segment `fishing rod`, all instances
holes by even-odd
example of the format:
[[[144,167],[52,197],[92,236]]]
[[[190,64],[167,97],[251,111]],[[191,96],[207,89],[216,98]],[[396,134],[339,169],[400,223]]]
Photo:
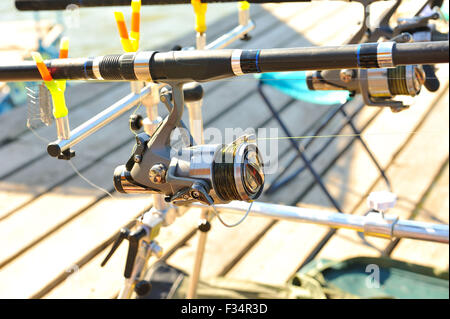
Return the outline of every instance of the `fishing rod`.
[[[131,0],[16,0],[15,3],[17,9],[22,11],[35,10],[64,10],[70,5],[75,5],[79,7],[94,7],[117,6],[128,6]],[[166,5],[191,4],[191,0],[142,0],[142,5]],[[315,0],[248,0],[247,2],[256,4],[269,3],[305,2],[310,2]],[[240,0],[202,0],[203,3],[221,3],[240,2]],[[379,1],[381,0],[368,0],[371,2]]]
[[[127,81],[168,82],[166,81],[202,82],[215,80],[254,73],[295,71],[306,70],[373,68],[390,68],[403,65],[449,63],[449,41],[437,41],[435,42],[401,43],[388,42],[368,43],[354,45],[251,50],[195,50],[160,52],[154,51],[145,51],[86,58],[58,59],[44,61],[53,79],[80,80]],[[35,63],[30,60],[19,64],[5,65],[0,66],[0,81],[34,81],[41,80],[41,76]]]

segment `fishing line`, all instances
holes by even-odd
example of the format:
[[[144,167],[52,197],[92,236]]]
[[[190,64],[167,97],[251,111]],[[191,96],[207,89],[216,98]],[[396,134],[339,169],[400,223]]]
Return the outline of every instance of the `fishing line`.
[[[221,217],[214,204],[212,203],[211,202],[211,206],[215,215],[224,226],[230,228],[235,227],[242,223],[248,216],[251,210],[252,204],[253,206],[253,201],[252,201],[249,206],[246,212],[242,218],[240,220],[233,224],[229,224],[224,221]]]
[[[75,166],[71,160],[69,158],[68,162],[69,164],[77,175],[87,183],[93,187],[103,192],[113,199],[115,199],[115,197],[109,192],[105,189],[97,185],[84,176]]]
[[[31,125],[29,120],[27,120],[27,127],[35,136],[46,144],[50,143],[50,140],[47,139],[37,133],[35,129],[33,129],[33,127]]]
[[[407,134],[411,135],[416,134],[443,134],[448,132],[440,131],[432,132],[414,131],[410,131],[408,132],[382,132],[374,133],[356,134],[352,134],[320,135],[314,135],[296,136],[280,137],[276,137],[256,138],[259,140],[271,140],[294,139],[300,139],[321,138],[344,137],[356,137],[360,136],[362,137],[366,136],[387,135],[396,135]]]
[[[109,197],[114,198],[112,194],[105,189],[97,185],[91,181],[86,177],[76,168],[71,160],[68,161],[74,172],[82,179],[87,183],[93,187],[107,194]],[[38,134],[29,123],[29,121],[27,121],[27,127],[34,135],[45,143],[47,144],[51,142],[47,139]]]

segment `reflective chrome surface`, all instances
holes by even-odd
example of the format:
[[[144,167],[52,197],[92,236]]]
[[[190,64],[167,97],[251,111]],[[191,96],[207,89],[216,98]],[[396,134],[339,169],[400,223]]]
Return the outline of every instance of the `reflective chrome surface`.
[[[254,29],[255,27],[254,23],[250,20],[248,24],[246,25],[240,25],[236,27],[227,33],[218,38],[209,44],[205,46],[205,49],[209,50],[214,49],[221,49],[227,46],[233,42],[239,39]]]
[[[202,100],[198,101],[185,103],[188,110],[189,118],[189,126],[190,132],[194,140],[198,144],[203,144],[204,142],[203,130],[202,109]]]
[[[96,79],[101,80],[103,79],[100,72],[99,67],[99,63],[103,60],[103,56],[99,56],[99,57],[94,58],[92,68],[93,73],[96,78]]]
[[[134,63],[134,72],[137,79],[143,81],[151,82],[152,80],[150,71],[149,64],[150,59],[153,54],[153,51],[145,51],[141,52],[137,52],[135,56]]]
[[[202,32],[203,33],[197,32],[196,35],[196,49],[199,50],[204,50],[206,46],[206,33]]]
[[[273,218],[328,226],[336,228],[341,228],[352,229],[359,232],[369,231],[366,235],[388,238],[407,238],[430,241],[434,242],[449,243],[449,225],[428,223],[409,220],[397,220],[396,216],[385,215],[385,223],[379,220],[375,220],[373,215],[369,217],[357,215],[351,215],[333,212],[297,207],[258,202],[254,202],[250,214]],[[248,204],[243,202],[233,201],[228,204],[216,205],[217,210],[223,209],[227,211],[234,212],[245,213],[248,208]],[[198,203],[193,203],[192,206],[205,206]]]
[[[58,139],[62,140],[66,140],[70,138],[70,129],[68,116],[63,116],[65,117],[57,118],[56,117],[55,122],[57,131],[57,135]]]
[[[415,96],[420,92],[421,86],[420,80],[419,77],[423,75],[420,74],[421,71],[418,66],[414,65],[409,65],[405,66],[405,72],[406,84],[408,92],[410,96]],[[424,74],[423,77],[424,79]]]
[[[391,68],[395,67],[393,60],[392,52],[393,50],[394,42],[382,42],[378,44],[377,49],[377,56],[378,66],[381,68]]]
[[[236,188],[242,200],[248,201],[258,197],[262,190],[264,183],[264,174],[262,171],[262,161],[254,144],[242,143],[236,150],[234,161],[234,179],[236,186]]]
[[[242,50],[238,49],[236,49],[232,51],[231,60],[231,67],[234,74],[238,76],[240,75],[244,75],[244,74],[241,68],[240,58],[242,53]]]
[[[388,74],[388,70],[385,68],[380,68],[376,69],[367,69],[367,77],[369,94],[374,97],[392,97],[389,89]]]

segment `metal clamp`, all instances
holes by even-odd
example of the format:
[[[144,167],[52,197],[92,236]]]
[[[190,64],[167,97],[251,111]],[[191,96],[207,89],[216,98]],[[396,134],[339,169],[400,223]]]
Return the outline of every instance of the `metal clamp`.
[[[242,72],[240,57],[241,59],[242,50],[238,49],[236,49],[232,51],[231,60],[231,67],[234,74],[238,76],[243,75],[244,75],[243,70]]]
[[[391,68],[395,67],[393,60],[393,54],[392,56],[393,49],[395,42],[391,41],[387,42],[382,42],[378,44],[377,49],[377,58],[378,66],[381,68]]]
[[[398,216],[384,216],[379,212],[373,211],[366,215],[364,226],[364,235],[373,236],[392,239],[394,231],[394,227],[398,220]]]

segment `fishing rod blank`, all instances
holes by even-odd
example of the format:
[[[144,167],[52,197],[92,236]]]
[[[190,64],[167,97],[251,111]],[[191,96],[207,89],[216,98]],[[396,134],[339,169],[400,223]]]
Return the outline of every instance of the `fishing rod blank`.
[[[131,81],[139,80],[143,81],[166,82],[170,81],[187,82],[195,81],[202,82],[226,78],[253,73],[296,71],[304,70],[389,68],[401,65],[428,64],[449,63],[449,41],[440,41],[438,42],[399,43],[390,42],[368,43],[354,45],[253,50],[195,50],[160,52],[154,51],[147,51],[95,57],[91,58],[57,59],[44,61],[54,79],[81,80]],[[39,81],[41,77],[35,63],[26,61],[15,65],[6,65],[0,66],[0,81],[8,82],[13,81]]]
[[[93,7],[116,6],[130,6],[130,0],[16,0],[15,3],[17,9],[23,11],[27,11],[31,10],[35,11],[40,10],[63,10],[71,5],[75,5],[79,7]],[[190,4],[191,0],[142,0],[142,5],[161,5],[184,4]],[[311,0],[247,0],[247,2],[260,4],[263,3],[273,3],[296,2],[311,2]],[[202,0],[203,3],[220,3],[237,2],[241,0]]]

